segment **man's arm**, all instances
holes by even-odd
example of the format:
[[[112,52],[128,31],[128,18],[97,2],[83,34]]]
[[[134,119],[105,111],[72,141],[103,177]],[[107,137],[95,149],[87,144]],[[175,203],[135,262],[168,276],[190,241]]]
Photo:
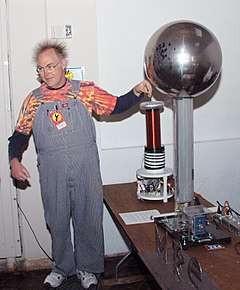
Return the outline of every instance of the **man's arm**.
[[[13,177],[18,180],[23,181],[30,177],[28,170],[24,167],[20,161],[22,157],[23,152],[24,152],[28,145],[30,135],[27,135],[14,131],[13,135],[7,140],[9,140],[9,144],[8,149],[9,157],[11,172],[12,177]]]
[[[144,80],[138,84],[129,92],[128,93],[117,98],[117,101],[113,111],[112,111],[111,115],[121,113],[127,110],[136,104],[143,99],[144,95],[145,94],[149,96],[153,95],[152,94],[152,89],[151,84],[146,80]]]
[[[37,98],[31,91],[25,99],[22,105],[19,115],[15,130],[13,134],[9,139],[9,148],[8,146],[10,164],[12,177],[18,180],[24,181],[30,176],[27,170],[21,163],[22,156],[28,145],[29,139],[31,135],[32,130],[32,126],[35,118],[36,112],[38,108],[41,103],[40,98]]]
[[[133,90],[133,89],[124,95],[118,97],[117,100],[116,104],[113,111],[112,111],[111,115],[116,114],[122,113],[130,108],[135,105],[143,99],[144,95],[143,93],[138,96],[136,96]]]

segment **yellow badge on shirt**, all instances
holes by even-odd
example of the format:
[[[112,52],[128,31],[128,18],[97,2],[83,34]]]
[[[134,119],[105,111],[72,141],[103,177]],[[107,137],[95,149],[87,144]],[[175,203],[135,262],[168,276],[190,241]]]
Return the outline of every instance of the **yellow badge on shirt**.
[[[51,120],[58,130],[65,128],[67,125],[64,119],[64,117],[62,113],[60,111],[56,110],[57,111],[51,111],[49,116]]]

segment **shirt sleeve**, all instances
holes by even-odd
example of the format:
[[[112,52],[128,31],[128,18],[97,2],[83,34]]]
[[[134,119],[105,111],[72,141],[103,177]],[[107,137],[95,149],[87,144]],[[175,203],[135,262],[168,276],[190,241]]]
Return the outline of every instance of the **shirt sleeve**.
[[[8,139],[9,141],[8,150],[9,160],[13,160],[11,159],[16,158],[19,160],[23,159],[22,158],[22,155],[23,153],[26,149],[27,148],[30,136],[31,135],[25,135],[16,131],[14,131],[13,135]]]
[[[16,158],[21,159],[23,153],[27,147],[32,131],[33,122],[35,118],[36,112],[40,102],[33,94],[34,93],[30,93],[26,98],[23,103],[20,111],[14,133],[13,134],[8,140],[9,140],[8,151],[9,156],[9,160]]]
[[[121,113],[129,109],[133,106],[137,104],[138,103],[143,100],[144,96],[144,94],[139,95],[141,96],[136,96],[133,91],[133,89],[124,95],[118,97],[117,100],[116,104],[113,111],[112,111],[111,115]]]
[[[98,115],[102,116],[103,115],[110,115],[112,111],[113,111],[117,101],[117,97],[100,88],[96,86],[92,83],[88,83],[82,84],[81,82],[80,93],[79,91],[80,98],[85,105],[89,112],[95,111],[94,112]]]
[[[40,104],[40,100],[36,98],[33,94],[34,93],[30,93],[26,98],[23,103],[19,114],[15,130],[20,133],[24,134],[25,135],[30,135],[32,131],[33,123],[35,118],[36,112]]]
[[[84,104],[88,110],[90,112],[94,111],[97,115],[104,116],[121,113],[129,109],[135,105],[143,99],[144,95],[136,96],[132,90],[124,95],[118,97],[111,94],[104,90],[99,87],[95,86],[93,82],[82,82],[80,88],[79,97]]]

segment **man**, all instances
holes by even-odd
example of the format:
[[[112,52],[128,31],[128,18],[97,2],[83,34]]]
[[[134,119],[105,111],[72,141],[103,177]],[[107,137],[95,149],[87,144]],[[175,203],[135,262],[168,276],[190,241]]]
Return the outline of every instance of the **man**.
[[[93,284],[98,284],[95,274],[103,272],[104,256],[102,218],[103,212],[102,187],[94,124],[91,115],[93,111],[99,115],[109,115],[123,112],[141,100],[144,93],[150,96],[152,92],[151,84],[144,80],[133,88],[128,94],[119,97],[113,96],[90,82],[70,81],[66,79],[65,72],[67,65],[67,55],[65,46],[56,42],[44,42],[37,46],[34,54],[34,58],[41,83],[40,87],[30,93],[23,103],[14,133],[9,139],[9,154],[12,177],[20,181],[26,181],[31,175],[21,162],[23,152],[27,145],[31,134],[33,134],[38,160],[38,165],[42,198],[46,223],[50,232],[52,241],[52,252],[54,263],[52,271],[46,278],[44,282],[54,288],[59,286],[69,276],[76,274],[84,288],[88,288]],[[70,222],[72,217],[74,236],[74,249],[71,241]]]

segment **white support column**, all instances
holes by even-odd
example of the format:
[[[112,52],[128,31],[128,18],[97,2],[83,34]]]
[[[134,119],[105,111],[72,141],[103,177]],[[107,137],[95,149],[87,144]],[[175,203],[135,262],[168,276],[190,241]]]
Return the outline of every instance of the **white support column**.
[[[193,180],[193,98],[188,95],[184,91],[175,98],[174,119],[175,117],[174,134],[174,145],[175,165],[176,197],[176,203],[181,204],[191,202],[193,198],[194,187]]]

